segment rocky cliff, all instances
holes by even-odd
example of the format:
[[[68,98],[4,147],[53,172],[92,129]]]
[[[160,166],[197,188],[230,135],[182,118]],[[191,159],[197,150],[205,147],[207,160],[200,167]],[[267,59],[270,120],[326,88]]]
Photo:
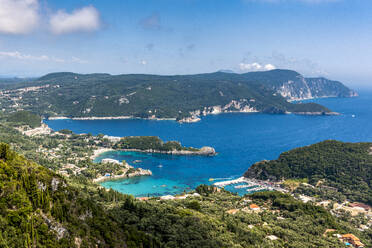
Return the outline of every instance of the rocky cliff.
[[[330,97],[354,97],[359,95],[356,92],[348,88],[339,81],[333,81],[322,77],[316,78],[305,78],[301,75],[299,73],[296,77],[288,80],[286,80],[279,84],[272,84],[271,88],[282,95],[285,98],[290,101],[302,100],[319,98]]]

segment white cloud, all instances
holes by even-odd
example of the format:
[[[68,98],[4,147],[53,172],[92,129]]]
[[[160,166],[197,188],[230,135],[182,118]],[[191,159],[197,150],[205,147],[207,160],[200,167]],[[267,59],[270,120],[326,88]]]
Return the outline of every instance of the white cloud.
[[[148,62],[145,60],[141,60],[140,63],[142,65],[147,65]]]
[[[262,65],[256,62],[252,63],[240,63],[239,66],[240,70],[243,71],[266,71],[276,69],[276,67],[274,65],[270,64]]]
[[[273,70],[277,68],[273,65],[271,64],[266,64],[264,67],[265,70]]]
[[[75,10],[71,13],[67,13],[62,10],[58,11],[55,15],[51,17],[50,22],[50,28],[53,33],[57,34],[61,34],[77,32],[91,32],[99,29],[101,25],[100,17],[99,13],[96,8],[92,6],[88,6],[83,8]]]
[[[245,71],[255,70],[259,70],[263,67],[260,64],[255,62],[256,63],[247,64],[249,63],[240,63],[239,66],[240,70]]]
[[[35,56],[27,54],[23,54],[18,51],[10,52],[8,52],[0,51],[0,58],[10,58],[22,60],[36,60],[43,61],[51,59],[48,56],[44,55],[39,56]]]
[[[38,11],[39,7],[38,0],[0,0],[0,33],[15,34],[25,34],[30,32],[38,25],[39,19],[39,15]]]
[[[11,51],[13,52],[5,51],[0,51],[0,60],[1,58],[10,59],[14,59],[28,61],[45,61],[59,63],[77,63],[81,64],[88,63],[88,61],[79,58],[74,56],[70,59],[64,59],[51,56],[43,55],[39,55],[37,56],[28,54],[24,54],[18,51]]]
[[[85,64],[89,62],[87,61],[77,57],[73,56],[71,60],[73,62],[81,64]]]

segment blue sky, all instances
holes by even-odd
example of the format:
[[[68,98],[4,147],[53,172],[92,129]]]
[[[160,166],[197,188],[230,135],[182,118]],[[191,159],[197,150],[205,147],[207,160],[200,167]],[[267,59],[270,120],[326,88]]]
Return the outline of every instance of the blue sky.
[[[71,71],[83,73],[98,72],[106,72],[114,74],[128,73],[187,74],[216,71],[220,69],[229,69],[239,72],[277,68],[293,69],[308,76],[323,76],[343,81],[349,84],[367,86],[372,75],[372,1],[366,0],[108,0],[0,0],[0,75],[37,76],[56,71]]]

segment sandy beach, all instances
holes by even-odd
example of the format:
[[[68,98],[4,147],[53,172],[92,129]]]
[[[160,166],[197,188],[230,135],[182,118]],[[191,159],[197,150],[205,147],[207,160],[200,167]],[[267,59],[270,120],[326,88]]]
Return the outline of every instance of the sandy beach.
[[[100,154],[110,151],[114,151],[114,149],[108,148],[101,148],[97,149],[93,151],[93,155],[89,158],[93,160],[97,158]]]

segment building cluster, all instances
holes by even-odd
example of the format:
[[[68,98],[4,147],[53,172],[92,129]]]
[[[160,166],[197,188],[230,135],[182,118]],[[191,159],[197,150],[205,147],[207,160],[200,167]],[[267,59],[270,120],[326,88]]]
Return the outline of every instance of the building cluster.
[[[335,236],[339,238],[339,240],[345,244],[346,246],[358,248],[363,248],[365,247],[363,243],[361,242],[359,238],[352,234],[343,234],[345,235],[336,234]]]

